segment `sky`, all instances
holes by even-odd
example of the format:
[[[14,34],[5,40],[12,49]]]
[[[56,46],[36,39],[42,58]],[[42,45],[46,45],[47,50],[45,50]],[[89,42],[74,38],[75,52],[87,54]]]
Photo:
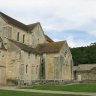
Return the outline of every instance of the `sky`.
[[[88,46],[89,45],[92,43],[96,42],[96,0],[0,0],[0,11],[20,21],[25,24],[31,24],[36,22],[40,22],[45,33],[55,41],[58,41],[67,40],[69,46],[72,47]]]

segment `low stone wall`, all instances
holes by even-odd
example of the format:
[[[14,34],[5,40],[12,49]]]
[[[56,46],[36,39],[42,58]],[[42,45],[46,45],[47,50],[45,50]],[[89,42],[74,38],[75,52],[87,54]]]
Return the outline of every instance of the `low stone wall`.
[[[96,83],[96,80],[82,80],[84,81],[79,81],[79,83]]]
[[[71,81],[59,80],[34,80],[30,81],[26,80],[28,81],[20,80],[22,81],[19,80],[17,85],[22,85],[20,86],[25,85],[26,86],[39,85],[61,85],[70,84],[74,82],[75,81]]]
[[[32,83],[32,85],[63,85],[72,83],[74,81],[70,81],[60,80],[34,80],[36,81],[31,81]]]
[[[76,84],[89,83],[96,83],[96,80],[87,80],[79,81],[75,80],[71,81],[59,80],[34,80],[30,81],[26,80],[28,81],[20,80],[22,81],[18,80],[14,81],[16,80],[7,80],[10,81],[6,84],[13,86],[12,85],[24,86],[28,86],[39,85],[61,85],[72,84]]]

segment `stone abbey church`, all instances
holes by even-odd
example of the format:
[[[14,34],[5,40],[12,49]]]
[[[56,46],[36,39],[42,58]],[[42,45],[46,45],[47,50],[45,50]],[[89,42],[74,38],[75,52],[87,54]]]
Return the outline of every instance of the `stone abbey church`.
[[[55,42],[50,38],[46,35],[45,35],[40,23],[37,23],[26,25],[12,18],[1,12],[0,13],[0,85],[2,85],[15,84],[17,80],[17,84],[20,80],[20,83],[25,84],[32,84],[33,81],[39,81],[37,82],[44,81],[50,82],[53,81],[69,81],[73,80],[73,63],[72,56],[70,50],[66,41],[63,41]]]

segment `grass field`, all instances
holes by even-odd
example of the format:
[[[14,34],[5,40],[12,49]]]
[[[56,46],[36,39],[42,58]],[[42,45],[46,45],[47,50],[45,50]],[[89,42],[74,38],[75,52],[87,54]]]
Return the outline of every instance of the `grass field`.
[[[62,94],[43,94],[39,93],[41,94],[37,93],[25,92],[13,91],[4,90],[0,90],[0,96],[82,96],[80,95],[65,95],[67,94],[63,95],[64,94],[60,95]]]
[[[74,85],[71,85],[61,86],[47,85],[36,86],[30,87],[24,87],[24,89],[32,89],[45,90],[52,90],[65,91],[70,91],[83,92],[96,92],[96,84],[78,84]]]

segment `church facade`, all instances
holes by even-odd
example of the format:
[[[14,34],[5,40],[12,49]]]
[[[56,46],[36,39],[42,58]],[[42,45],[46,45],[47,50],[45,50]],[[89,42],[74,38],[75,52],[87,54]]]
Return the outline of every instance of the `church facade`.
[[[73,63],[72,56],[70,50],[66,41],[63,41],[55,42],[46,35],[45,35],[40,23],[39,22],[32,24],[26,25],[20,22],[1,12],[0,13],[0,85],[5,85],[15,83],[20,81],[23,84],[32,84],[32,81],[43,81],[41,80],[48,81],[55,81],[53,80],[60,81],[69,81],[73,80]]]

